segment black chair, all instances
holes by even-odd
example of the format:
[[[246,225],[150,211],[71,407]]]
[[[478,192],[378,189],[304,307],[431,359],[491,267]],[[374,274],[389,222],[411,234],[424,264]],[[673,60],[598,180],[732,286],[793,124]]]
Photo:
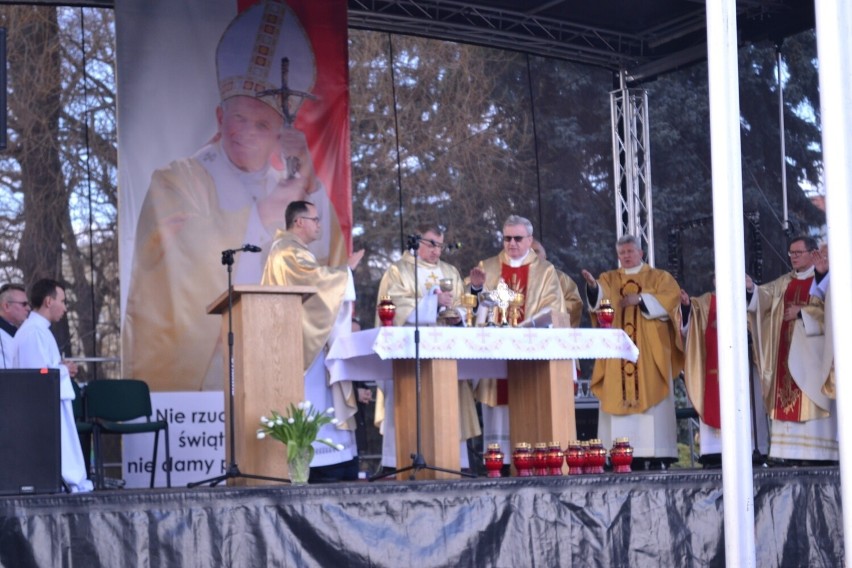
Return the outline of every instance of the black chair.
[[[85,405],[85,391],[78,385],[76,381],[71,380],[75,395],[72,405],[76,429],[79,437],[86,466],[86,470],[92,478],[91,457],[92,440],[94,431],[94,424],[87,417]]]
[[[75,398],[72,405],[77,431],[80,436],[87,436],[92,434],[94,430],[94,424],[87,419],[85,404],[85,394],[82,388],[76,382],[72,380],[73,390],[74,388]]]
[[[153,413],[149,388],[144,381],[132,379],[120,379],[118,380],[97,380],[89,383],[85,391],[87,415],[94,423],[96,467],[98,480],[103,480],[103,461],[100,450],[100,435],[105,434],[131,434],[154,433],[153,459],[150,487],[154,488],[159,437],[161,430],[164,434],[165,447],[167,487],[171,487],[169,438],[168,433],[168,422],[164,420],[152,420]],[[126,422],[138,418],[145,418],[145,422]]]

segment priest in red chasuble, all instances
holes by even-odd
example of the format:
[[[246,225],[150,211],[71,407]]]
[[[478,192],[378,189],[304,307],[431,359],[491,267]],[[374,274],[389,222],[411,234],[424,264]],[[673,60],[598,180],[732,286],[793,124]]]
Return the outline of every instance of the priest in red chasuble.
[[[564,313],[564,299],[557,272],[553,265],[540,257],[532,250],[533,238],[533,225],[528,219],[512,214],[505,220],[503,228],[503,250],[498,255],[482,261],[470,271],[469,280],[470,292],[476,294],[484,289],[494,290],[502,278],[511,289],[524,294],[525,301],[520,313],[519,322],[529,319],[546,309],[559,314]],[[477,389],[478,398],[483,404],[483,444],[499,443],[503,450],[505,463],[511,458],[506,380],[482,380]]]
[[[787,460],[817,462],[834,462],[838,460],[837,424],[831,399],[822,392],[819,386],[813,388],[804,381],[800,384],[790,370],[790,366],[804,356],[801,345],[794,340],[794,330],[810,300],[810,291],[814,276],[814,264],[818,243],[811,237],[795,237],[787,247],[792,271],[767,284],[756,286],[748,279],[746,288],[749,312],[754,319],[757,338],[757,361],[767,409],[771,420],[770,445],[770,460]]]
[[[619,359],[600,359],[596,361],[591,380],[591,390],[600,402],[598,436],[606,447],[617,437],[628,437],[634,449],[634,457],[646,460],[656,468],[677,460],[676,425],[672,379],[683,370],[683,356],[681,335],[680,287],[669,272],[653,268],[643,262],[643,252],[637,237],[626,235],[618,239],[616,246],[620,268],[605,272],[596,280],[588,270],[581,271],[586,283],[590,310],[595,311],[604,299],[609,300],[615,310],[613,327],[624,330],[640,350],[637,363]],[[592,317],[593,326],[597,324],[596,318]]]
[[[716,293],[709,292],[697,297],[690,297],[682,289],[681,296],[683,323],[685,330],[685,350],[684,380],[689,398],[699,417],[700,448],[701,462],[705,467],[720,467],[722,447],[721,428],[720,382],[725,379],[719,375]],[[763,400],[762,387],[755,371],[738,379],[751,381],[752,441],[753,449],[765,457],[768,453],[768,420]]]

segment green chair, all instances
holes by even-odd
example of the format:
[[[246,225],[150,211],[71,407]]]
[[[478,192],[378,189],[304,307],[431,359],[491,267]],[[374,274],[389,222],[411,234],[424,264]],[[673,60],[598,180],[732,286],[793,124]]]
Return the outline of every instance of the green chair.
[[[100,436],[104,434],[116,435],[154,433],[153,459],[150,487],[154,488],[159,437],[161,431],[164,432],[167,486],[171,488],[169,439],[168,432],[168,422],[164,420],[152,420],[153,413],[149,388],[144,381],[132,379],[121,379],[117,380],[96,380],[89,383],[85,390],[87,416],[94,422],[96,467],[98,480],[103,480],[103,461],[100,451]],[[126,422],[138,418],[145,418],[144,422]]]

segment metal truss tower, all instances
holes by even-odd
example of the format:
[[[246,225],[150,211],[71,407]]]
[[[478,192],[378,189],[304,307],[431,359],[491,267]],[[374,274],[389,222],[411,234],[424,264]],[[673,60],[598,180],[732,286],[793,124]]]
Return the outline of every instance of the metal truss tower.
[[[648,106],[647,92],[640,89],[628,89],[622,76],[622,88],[610,93],[612,134],[616,223],[618,238],[629,233],[640,239],[647,263],[654,267],[654,244]]]

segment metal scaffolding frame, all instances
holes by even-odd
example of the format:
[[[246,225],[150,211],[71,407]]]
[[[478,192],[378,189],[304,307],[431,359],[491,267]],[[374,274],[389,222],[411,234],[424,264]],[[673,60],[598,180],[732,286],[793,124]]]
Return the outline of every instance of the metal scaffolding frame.
[[[706,58],[705,14],[700,2],[656,0],[636,8],[636,18],[619,17],[616,3],[608,2],[598,5],[582,0],[434,0],[348,0],[348,19],[351,28],[427,37],[520,52],[592,65],[623,73],[627,81],[632,85]],[[813,17],[809,11],[808,0],[736,0],[736,11],[744,41],[762,40],[767,33],[780,37],[812,25]]]
[[[349,0],[349,24],[351,28],[374,30],[428,37],[515,51],[521,51],[541,56],[569,60],[614,69],[622,68],[628,63],[644,62],[647,58],[638,56],[643,52],[643,40],[637,35],[593,27],[542,15],[542,11],[552,4],[560,4],[561,0],[547,3],[521,11],[499,6],[492,6],[474,2],[426,0]]]
[[[610,93],[615,206],[617,237],[629,234],[638,237],[646,254],[645,261],[652,266],[655,266],[649,127],[648,102],[647,91],[640,89],[629,89],[624,87]]]

